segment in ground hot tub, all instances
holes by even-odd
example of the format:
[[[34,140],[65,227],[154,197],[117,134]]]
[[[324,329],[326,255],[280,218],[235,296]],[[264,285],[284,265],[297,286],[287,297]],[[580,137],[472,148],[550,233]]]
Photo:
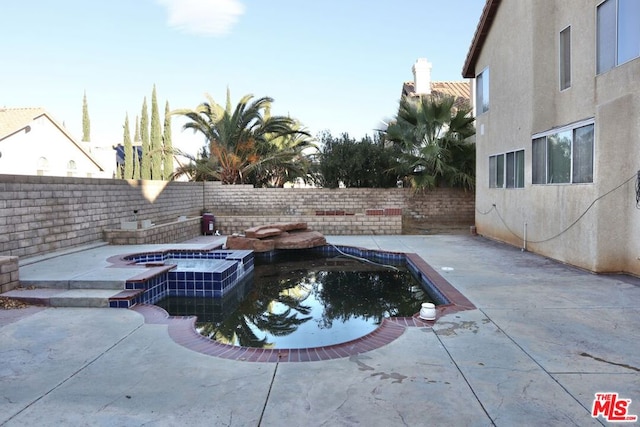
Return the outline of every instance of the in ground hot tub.
[[[147,273],[127,280],[125,284],[125,291],[120,295],[110,298],[110,307],[127,308],[137,304],[153,304],[162,299],[169,296],[178,296],[220,298],[230,292],[240,283],[252,273],[254,266],[253,252],[249,250],[176,251],[172,251],[135,254],[124,257],[133,265],[139,265],[153,268]]]

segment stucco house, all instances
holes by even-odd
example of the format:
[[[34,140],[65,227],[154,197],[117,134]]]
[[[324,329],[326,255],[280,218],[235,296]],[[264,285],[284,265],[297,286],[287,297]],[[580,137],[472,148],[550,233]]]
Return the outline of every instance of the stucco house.
[[[547,1],[487,0],[463,68],[463,77],[474,79],[477,154],[476,225],[478,233],[595,272],[625,272],[640,276],[640,203],[637,195],[640,175],[640,2],[624,0],[551,0]]]
[[[84,146],[79,142],[43,108],[0,108],[0,174],[88,177],[96,177],[111,178],[112,174],[106,170]]]

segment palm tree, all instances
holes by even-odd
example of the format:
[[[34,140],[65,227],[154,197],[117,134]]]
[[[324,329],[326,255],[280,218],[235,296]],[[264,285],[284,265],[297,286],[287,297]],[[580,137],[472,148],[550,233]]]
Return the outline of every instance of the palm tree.
[[[264,111],[268,112],[273,99],[264,97],[252,101],[253,95],[245,95],[233,110],[231,106],[230,95],[228,89],[225,108],[216,103],[210,95],[206,95],[207,101],[201,104],[194,110],[185,109],[175,110],[172,114],[186,116],[190,121],[183,125],[183,130],[188,129],[201,133],[206,138],[207,146],[203,150],[198,161],[179,171],[177,175],[189,168],[195,168],[200,172],[201,178],[218,180],[226,184],[236,184],[247,183],[250,173],[267,163],[276,161],[278,153],[271,149],[271,139],[300,134],[308,136],[308,133],[295,129],[295,121],[288,117],[265,115]]]
[[[249,180],[256,187],[273,187],[282,188],[286,182],[292,182],[301,177],[305,182],[311,181],[312,155],[317,152],[317,146],[313,143],[312,139],[296,120],[291,128],[297,132],[283,135],[269,137],[259,153],[263,161],[258,163],[252,172]]]
[[[455,98],[448,96],[430,95],[432,96],[402,97],[396,119],[387,126],[386,139],[401,148],[400,164],[396,168],[396,172],[407,179],[415,189],[433,188],[439,186],[462,187],[466,189],[473,189],[475,185],[475,145],[467,140],[475,134],[474,119],[468,106],[455,106]]]

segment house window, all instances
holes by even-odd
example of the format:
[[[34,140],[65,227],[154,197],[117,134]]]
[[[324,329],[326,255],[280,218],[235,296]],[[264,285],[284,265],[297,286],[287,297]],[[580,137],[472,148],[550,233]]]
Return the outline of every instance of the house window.
[[[560,90],[568,89],[571,85],[571,27],[568,27],[560,32],[560,62],[559,60],[560,68]]]
[[[524,149],[503,154],[494,155],[489,157],[489,188],[524,188]]]
[[[577,126],[567,127],[559,130],[538,135],[532,140],[532,184],[583,183],[589,183],[593,181],[594,123],[583,123]]]
[[[546,137],[541,137],[533,140],[532,147],[532,184],[546,184]]]
[[[506,188],[524,188],[524,150],[517,151],[506,153]]]
[[[76,164],[74,160],[70,160],[67,165],[67,176],[70,177],[74,176],[76,171]]]
[[[489,179],[489,188],[503,188],[504,184],[504,154],[497,155],[490,156],[489,161],[489,170],[490,174]]]
[[[640,16],[640,3],[636,0],[606,0],[597,7],[597,74],[603,73],[617,66],[640,56],[640,26],[637,21]]]
[[[489,69],[487,68],[476,77],[476,114],[481,114],[489,110]]]
[[[581,127],[574,130],[573,137],[573,156],[572,183],[589,183],[593,182],[594,145],[594,124]]]
[[[49,163],[46,157],[40,157],[37,162],[37,175],[40,176],[44,175],[44,173],[48,170],[49,166]]]

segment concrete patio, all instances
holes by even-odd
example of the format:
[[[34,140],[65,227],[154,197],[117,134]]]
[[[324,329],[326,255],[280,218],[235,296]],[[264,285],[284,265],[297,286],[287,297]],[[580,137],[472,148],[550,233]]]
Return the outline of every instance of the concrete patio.
[[[608,425],[602,416],[593,419],[591,412],[596,392],[614,392],[631,401],[628,414],[640,415],[640,345],[637,338],[640,321],[640,279],[622,275],[594,275],[512,247],[477,237],[462,235],[403,236],[327,236],[330,243],[393,251],[417,253],[476,305],[477,309],[441,316],[432,327],[408,327],[398,339],[381,348],[349,357],[318,362],[268,363],[234,361],[204,355],[180,346],[169,337],[166,325],[145,323],[143,316],[130,309],[59,307],[0,310],[0,426],[112,425],[117,426],[419,426]],[[48,279],[70,284],[79,280],[120,281],[130,273],[108,267],[107,258],[115,254],[137,252],[141,247],[99,246],[83,251],[22,263],[19,276],[26,284]],[[182,244],[196,247],[212,244],[209,237]]]

